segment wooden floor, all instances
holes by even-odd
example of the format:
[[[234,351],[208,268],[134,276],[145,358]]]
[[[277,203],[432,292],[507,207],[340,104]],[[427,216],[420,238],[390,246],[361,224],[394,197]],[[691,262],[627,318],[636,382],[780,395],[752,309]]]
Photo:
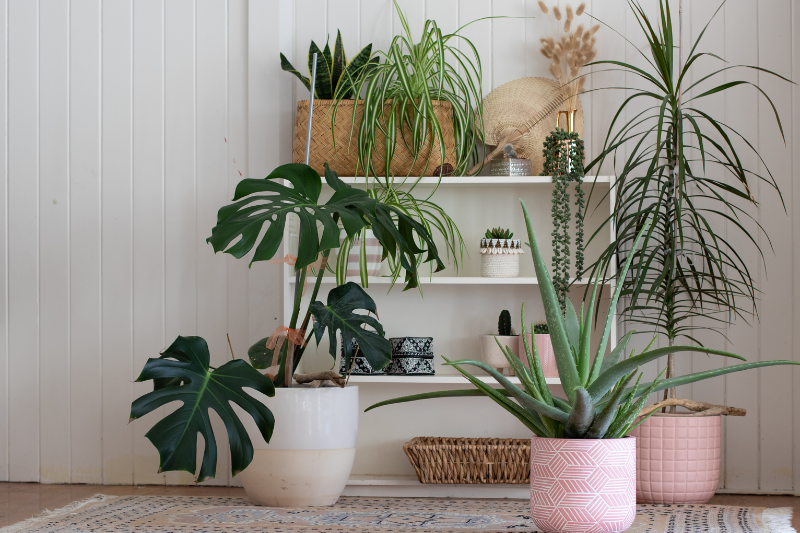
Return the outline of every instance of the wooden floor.
[[[176,486],[109,486],[87,485],[50,485],[30,483],[0,483],[0,527],[10,525],[36,515],[45,510],[59,508],[73,501],[89,497],[98,493],[113,495],[162,495],[223,496],[245,496],[244,490],[240,488]],[[733,495],[716,495],[710,503],[725,505],[762,507],[794,507],[793,524],[796,530],[800,525],[798,514],[800,507],[800,497],[787,496]]]

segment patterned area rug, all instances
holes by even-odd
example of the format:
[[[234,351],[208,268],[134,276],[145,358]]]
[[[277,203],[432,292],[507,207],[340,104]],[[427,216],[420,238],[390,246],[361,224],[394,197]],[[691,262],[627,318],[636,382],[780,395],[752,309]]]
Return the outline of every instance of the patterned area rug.
[[[354,532],[404,533],[426,531],[467,533],[504,531],[535,532],[530,516],[529,502],[517,500],[465,500],[344,497],[333,507],[303,508],[272,508],[253,506],[249,500],[242,498],[167,496],[97,496],[2,529],[0,533],[97,533],[101,532],[126,533],[140,532],[159,533],[252,533],[265,531],[280,533],[333,533]],[[635,522],[629,533],[796,533],[791,526],[791,508],[774,509],[703,505],[639,505]]]

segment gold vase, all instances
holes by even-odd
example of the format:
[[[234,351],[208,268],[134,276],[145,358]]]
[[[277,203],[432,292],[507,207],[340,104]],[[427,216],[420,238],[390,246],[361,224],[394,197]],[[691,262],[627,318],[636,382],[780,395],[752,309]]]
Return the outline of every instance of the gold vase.
[[[556,123],[556,129],[560,129],[560,120],[563,113],[565,120],[565,131],[570,133],[575,131],[574,127],[575,123],[575,116],[578,110],[562,110],[558,112]]]

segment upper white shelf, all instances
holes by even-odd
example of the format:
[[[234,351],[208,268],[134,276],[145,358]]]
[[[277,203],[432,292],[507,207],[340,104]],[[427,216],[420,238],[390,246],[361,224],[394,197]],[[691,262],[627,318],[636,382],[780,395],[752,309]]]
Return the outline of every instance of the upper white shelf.
[[[469,381],[464,377],[460,375],[351,375],[350,382],[355,383],[386,383],[409,384],[449,384],[470,385]],[[498,385],[497,381],[492,376],[475,376],[480,380],[491,385]],[[556,385],[560,384],[560,378],[545,378],[547,384]],[[514,376],[509,376],[508,379],[513,383],[517,385],[521,384],[519,378]]]
[[[441,178],[441,184],[438,177],[410,177],[406,178],[395,177],[394,182],[397,186],[405,179],[405,186],[413,185],[418,180],[417,186],[433,187],[439,183],[439,187],[511,187],[521,185],[552,185],[552,177],[548,176],[463,176],[461,177],[447,177]],[[584,178],[584,184],[596,183],[601,184],[611,184],[611,176],[598,176],[596,180],[593,175]],[[365,185],[365,177],[341,177],[340,179],[349,185]],[[376,178],[369,178],[370,183],[374,182]],[[323,186],[327,187],[327,183],[323,179]]]
[[[420,283],[425,284],[452,285],[537,285],[539,280],[535,277],[522,277],[500,278],[457,276],[435,276],[431,277],[420,274]],[[370,276],[368,280],[370,284],[392,284],[392,277],[376,277]],[[324,276],[321,284],[334,284],[336,281],[333,275]],[[587,277],[578,282],[574,282],[575,285],[587,285],[590,281]],[[360,284],[360,277],[347,277],[346,280],[355,282]],[[402,276],[395,282],[399,285],[404,285],[404,277]],[[290,276],[289,283],[292,284],[296,281],[294,278]],[[313,284],[315,279],[309,278],[308,283]]]

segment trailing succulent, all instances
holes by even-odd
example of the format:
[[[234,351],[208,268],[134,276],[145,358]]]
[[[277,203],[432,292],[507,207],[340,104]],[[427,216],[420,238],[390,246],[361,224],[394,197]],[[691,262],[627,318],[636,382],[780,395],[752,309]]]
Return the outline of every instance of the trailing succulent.
[[[348,62],[342,41],[341,33],[337,29],[337,35],[332,55],[327,41],[324,48],[320,50],[317,44],[312,40],[310,45],[307,63],[309,77],[313,71],[313,54],[317,53],[317,69],[315,81],[315,97],[319,99],[351,99],[355,96],[354,83],[357,78],[369,70],[369,66],[378,63],[379,58],[371,58],[372,52],[372,44],[368,44],[353,58]],[[281,52],[280,57],[282,70],[293,73],[301,81],[310,92],[311,87],[310,79],[299,72]]]
[[[508,336],[512,335],[511,317],[508,310],[503,310],[500,314],[498,324],[498,335],[503,336]]]
[[[491,229],[487,229],[485,233],[485,239],[511,239],[514,234],[509,229],[505,229],[498,227]]]
[[[571,239],[568,227],[572,217],[569,188],[572,183],[576,184],[575,242],[576,278],[580,281],[584,260],[584,225],[585,205],[584,192],[581,186],[584,174],[583,163],[585,155],[583,142],[576,132],[568,132],[562,129],[558,129],[546,138],[543,151],[544,159],[543,175],[550,175],[555,185],[553,192],[552,207],[552,218],[554,226],[552,243],[553,251],[552,263],[554,284],[562,312],[566,311],[565,304],[566,296],[570,283],[570,247]]]
[[[525,332],[524,303],[521,312],[524,348],[527,365],[509,349],[498,343],[520,380],[522,388],[518,387],[495,369],[482,362],[470,360],[448,361],[478,390],[454,390],[425,393],[388,400],[372,405],[368,410],[384,405],[438,397],[487,396],[520,420],[535,435],[541,437],[595,439],[624,437],[637,424],[635,420],[653,392],[737,371],[774,365],[800,364],[792,361],[767,361],[742,364],[644,383],[641,374],[633,381],[642,365],[672,353],[685,352],[699,352],[745,360],[741,356],[701,346],[669,346],[661,348],[646,347],[640,354],[623,357],[632,333],[628,333],[606,356],[606,350],[621,288],[618,284],[612,297],[599,344],[592,358],[591,343],[593,317],[599,282],[594,283],[591,298],[577,314],[569,299],[565,300],[566,314],[562,315],[555,288],[539,249],[525,204],[521,202],[527,226],[529,240],[560,379],[567,398],[552,395],[548,389],[535,343],[529,343]],[[476,366],[494,377],[503,388],[494,388],[463,369],[465,365]],[[650,225],[648,221],[632,243],[634,250]],[[620,271],[620,277],[624,278],[631,262],[630,256]]]

